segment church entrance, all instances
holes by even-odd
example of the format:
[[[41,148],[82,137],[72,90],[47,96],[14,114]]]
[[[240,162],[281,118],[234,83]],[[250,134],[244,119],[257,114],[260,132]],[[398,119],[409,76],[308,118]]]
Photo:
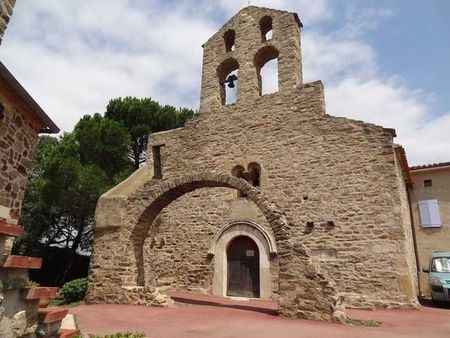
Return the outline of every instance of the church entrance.
[[[244,297],[259,298],[260,294],[260,278],[259,251],[257,245],[252,239],[246,236],[239,236],[232,240],[227,249],[227,295]]]

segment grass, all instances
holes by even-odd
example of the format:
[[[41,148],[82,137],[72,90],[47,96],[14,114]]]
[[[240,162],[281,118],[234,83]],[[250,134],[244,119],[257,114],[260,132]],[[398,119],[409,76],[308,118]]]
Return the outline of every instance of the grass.
[[[365,320],[355,319],[347,317],[345,323],[352,326],[372,327],[379,327],[381,324],[381,322],[373,320]]]
[[[125,332],[121,332],[123,333],[119,333],[104,335],[89,335],[89,338],[146,338],[146,335],[143,333],[137,333]],[[74,338],[80,338],[84,337],[81,335],[79,335]]]
[[[84,303],[84,301],[80,301],[69,303],[65,303],[63,299],[60,299],[54,298],[50,300],[49,305],[51,307],[66,307],[70,308],[78,306]]]

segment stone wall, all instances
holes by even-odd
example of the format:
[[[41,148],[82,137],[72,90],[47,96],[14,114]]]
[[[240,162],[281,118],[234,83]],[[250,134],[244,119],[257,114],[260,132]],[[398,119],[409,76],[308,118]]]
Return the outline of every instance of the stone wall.
[[[204,188],[185,195],[176,200],[161,212],[154,222],[149,232],[144,251],[146,280],[161,288],[187,290],[211,294],[213,285],[214,261],[208,252],[212,239],[220,229],[235,221],[246,220],[253,221],[263,227],[267,232],[271,233],[271,228],[264,216],[254,203],[244,198],[236,198],[236,191],[228,188]],[[274,257],[271,262],[273,292],[277,294],[278,276],[278,258]]]
[[[2,40],[11,16],[16,2],[16,0],[0,0],[0,45],[2,41]]]
[[[417,265],[416,254],[415,254],[413,234],[413,228],[411,216],[410,207],[408,196],[408,190],[411,188],[406,184],[405,175],[405,170],[407,170],[409,164],[401,162],[403,156],[398,153],[400,152],[404,152],[404,149],[394,145],[395,153],[395,161],[398,184],[399,188],[400,202],[400,207],[403,215],[402,220],[405,238],[406,238],[405,247],[407,258],[407,267],[411,276],[413,276],[413,288],[411,291],[411,295],[419,295],[418,288],[418,280],[417,276],[419,267]],[[408,288],[406,284],[404,288]]]
[[[187,168],[200,171],[209,168],[230,173],[234,165],[255,162],[261,165],[261,190],[272,197],[296,226],[291,235],[294,240],[305,244],[312,250],[331,250],[336,256],[321,260],[321,264],[354,305],[391,305],[411,303],[415,295],[410,267],[409,237],[403,225],[406,209],[402,208],[403,187],[397,176],[391,131],[369,124],[325,115],[323,89],[319,81],[299,88],[262,97],[251,104],[242,104],[201,113],[183,129],[151,135],[150,143],[165,142],[162,152],[165,176],[175,175]],[[159,223],[159,229],[171,229],[171,235],[165,234],[166,248],[170,248],[177,237],[197,236],[205,240],[204,251],[211,231],[197,232],[198,228],[211,224],[215,227],[222,226],[232,212],[230,207],[221,211],[225,202],[236,197],[230,193],[223,195],[222,201],[212,192],[210,199],[182,197],[172,205],[168,206]],[[148,257],[154,264],[164,266],[171,256]],[[190,252],[189,243],[178,242],[177,252]],[[222,213],[222,221],[209,222],[211,215]],[[305,224],[309,221],[315,222],[310,234]],[[177,280],[178,270],[172,270],[172,280]],[[178,211],[191,210],[189,217]],[[329,227],[326,221],[334,221],[335,226]]]
[[[38,122],[28,109],[9,86],[0,79],[0,103],[3,107],[3,118],[0,119],[0,164],[1,168],[0,177],[0,219],[3,219],[10,223],[17,223],[25,192],[27,181],[27,174],[31,166],[34,152],[38,138],[38,130],[41,128],[42,122]]]
[[[144,242],[152,224],[164,208],[180,197],[195,190],[207,187],[225,187],[239,190],[260,209],[271,228],[278,248],[279,262],[278,294],[277,298],[281,314],[295,318],[305,318],[328,321],[345,319],[341,297],[337,295],[335,285],[310,259],[309,250],[301,243],[294,243],[289,234],[294,225],[289,222],[279,207],[259,190],[244,180],[228,174],[205,170],[199,173],[191,172],[165,179],[153,179],[143,184],[127,196],[122,195],[128,188],[122,189],[122,185],[133,185],[137,182],[142,183],[140,173],[124,182],[116,189],[104,195],[97,205],[95,243],[91,263],[91,268],[86,301],[93,303],[103,302],[114,303],[135,303],[153,305],[161,305],[158,294],[167,290],[155,288],[152,280],[145,280],[145,253]]]

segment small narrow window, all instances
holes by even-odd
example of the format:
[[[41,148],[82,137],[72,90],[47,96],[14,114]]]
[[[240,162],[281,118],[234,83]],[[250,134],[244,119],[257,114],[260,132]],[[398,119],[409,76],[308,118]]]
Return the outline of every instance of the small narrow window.
[[[424,187],[432,187],[432,181],[431,179],[428,179],[424,180]]]
[[[165,145],[164,143],[154,143],[156,144],[152,144],[153,164],[153,178],[157,179],[161,179],[162,177],[162,170],[161,151],[161,147]]]
[[[225,44],[226,52],[234,51],[235,49],[235,31],[233,30],[228,30],[224,35],[224,40]]]
[[[241,165],[235,165],[232,170],[232,174],[233,176],[247,180],[247,174],[246,176],[245,168]],[[241,191],[239,189],[237,192],[237,197],[246,197],[248,196]]]
[[[250,183],[255,187],[260,187],[260,183],[261,169],[258,163],[253,162],[248,164],[249,182]]]
[[[418,202],[420,216],[421,226],[425,228],[432,227],[441,227],[441,219],[439,209],[439,204],[438,200],[422,200]]]
[[[260,25],[262,40],[262,42],[268,41],[268,40],[272,39],[273,34],[272,17],[268,16],[264,16],[260,21]]]
[[[4,116],[4,112],[5,108],[4,108],[3,104],[0,103],[0,120],[2,120]]]

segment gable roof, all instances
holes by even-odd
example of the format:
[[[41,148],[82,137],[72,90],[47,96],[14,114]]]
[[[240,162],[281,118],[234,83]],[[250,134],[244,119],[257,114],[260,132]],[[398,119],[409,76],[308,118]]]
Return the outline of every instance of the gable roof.
[[[0,60],[0,76],[16,93],[26,104],[35,115],[44,123],[47,128],[39,132],[44,133],[58,133],[60,130],[56,125],[44,111],[36,102],[31,96],[5,66]]]

